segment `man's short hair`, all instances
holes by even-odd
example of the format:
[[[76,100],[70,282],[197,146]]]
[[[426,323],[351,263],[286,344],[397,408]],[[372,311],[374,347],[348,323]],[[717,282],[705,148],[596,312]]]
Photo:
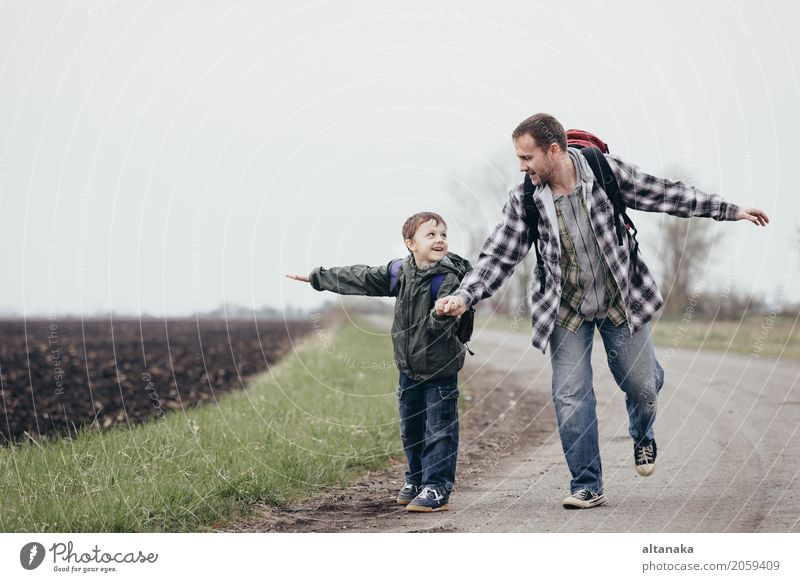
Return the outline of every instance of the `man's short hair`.
[[[442,224],[446,229],[447,225],[443,218],[439,214],[432,212],[421,212],[413,215],[406,220],[402,229],[403,239],[405,240],[412,239],[418,228],[423,224],[432,220],[435,221],[436,225]]]
[[[525,135],[530,135],[541,149],[547,150],[552,143],[558,144],[562,151],[567,151],[567,137],[565,129],[559,121],[551,115],[544,113],[538,113],[529,117],[519,124],[512,134],[512,138],[515,140]]]

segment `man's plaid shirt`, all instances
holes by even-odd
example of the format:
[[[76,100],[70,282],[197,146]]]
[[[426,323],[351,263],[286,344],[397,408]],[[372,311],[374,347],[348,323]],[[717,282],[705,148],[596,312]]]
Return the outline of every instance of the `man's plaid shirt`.
[[[555,209],[557,214],[560,239],[562,246],[561,268],[563,281],[560,302],[556,324],[572,332],[576,333],[585,318],[581,311],[581,303],[585,293],[579,282],[580,270],[578,256],[561,212],[561,204],[556,204]],[[624,303],[609,270],[601,258],[602,265],[600,265],[608,306],[605,314],[616,327],[626,321]]]
[[[638,265],[635,279],[630,280],[630,254],[627,240],[623,236],[623,246],[619,246],[613,224],[613,208],[606,194],[596,182],[585,158],[578,154],[585,180],[582,194],[601,253],[623,299],[628,326],[632,334],[648,322],[664,302],[649,270],[638,253]],[[652,176],[614,155],[605,155],[618,182],[622,199],[628,209],[665,213],[681,217],[710,217],[716,220],[735,220],[739,207],[726,201],[719,195],[705,193],[682,183]],[[511,190],[502,212],[502,219],[484,244],[474,268],[464,279],[454,295],[460,297],[469,305],[491,296],[513,272],[529,251],[531,244],[527,236],[527,225],[524,219],[523,188],[521,184]],[[532,345],[544,353],[557,318],[562,289],[561,270],[561,252],[555,210],[549,185],[536,187],[534,199],[541,217],[539,223],[539,248],[547,275],[544,293],[540,293],[537,268],[531,291]]]

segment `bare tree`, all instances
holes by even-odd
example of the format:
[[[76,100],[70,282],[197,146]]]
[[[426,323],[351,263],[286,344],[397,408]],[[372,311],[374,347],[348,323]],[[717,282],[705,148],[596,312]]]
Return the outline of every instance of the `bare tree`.
[[[798,226],[797,229],[797,237],[794,242],[796,249],[800,250],[800,226]],[[798,257],[800,258],[800,253],[798,253]]]
[[[468,245],[468,256],[473,263],[477,258],[486,239],[500,219],[500,212],[508,197],[509,185],[521,182],[522,176],[506,154],[498,154],[487,164],[473,170],[450,183],[450,196],[454,202],[454,214],[467,235]],[[497,312],[509,316],[527,312],[527,301],[535,259],[531,260],[532,252],[517,267],[511,281],[507,283],[487,302],[493,312]],[[487,200],[486,206],[489,210],[488,217],[478,211],[479,206],[475,201],[476,196]]]
[[[665,298],[664,315],[679,315],[685,310],[690,296],[692,282],[698,273],[702,271],[704,263],[708,257],[714,242],[714,234],[707,219],[697,218],[688,219],[665,215],[663,219],[659,252],[664,270],[661,283],[662,294]],[[679,166],[670,166],[665,173],[670,179],[691,182],[687,172]]]

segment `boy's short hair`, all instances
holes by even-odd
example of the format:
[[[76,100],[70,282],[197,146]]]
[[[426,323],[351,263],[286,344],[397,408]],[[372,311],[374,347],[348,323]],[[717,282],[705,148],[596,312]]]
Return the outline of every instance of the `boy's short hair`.
[[[557,143],[562,151],[567,151],[567,136],[563,126],[556,118],[551,115],[544,113],[538,113],[526,119],[519,124],[512,134],[512,139],[515,140],[525,135],[530,135],[541,149],[547,150],[552,143]]]
[[[438,225],[441,224],[447,227],[447,225],[443,218],[438,214],[433,212],[421,212],[413,215],[406,220],[402,228],[402,234],[404,240],[412,239],[418,228],[423,224],[432,220]]]

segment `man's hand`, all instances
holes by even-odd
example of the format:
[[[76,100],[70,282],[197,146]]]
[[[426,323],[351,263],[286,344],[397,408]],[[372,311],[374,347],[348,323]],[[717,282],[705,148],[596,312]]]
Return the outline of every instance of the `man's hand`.
[[[455,296],[448,296],[438,299],[435,303],[435,311],[437,315],[445,315],[457,317],[463,314],[466,310],[466,304],[462,298]]]
[[[287,274],[286,277],[295,280],[308,283],[309,281],[308,277],[303,275],[296,275],[298,274],[293,275]]]
[[[736,220],[748,220],[759,226],[764,226],[769,222],[769,218],[762,210],[754,208],[740,208],[735,217]]]

